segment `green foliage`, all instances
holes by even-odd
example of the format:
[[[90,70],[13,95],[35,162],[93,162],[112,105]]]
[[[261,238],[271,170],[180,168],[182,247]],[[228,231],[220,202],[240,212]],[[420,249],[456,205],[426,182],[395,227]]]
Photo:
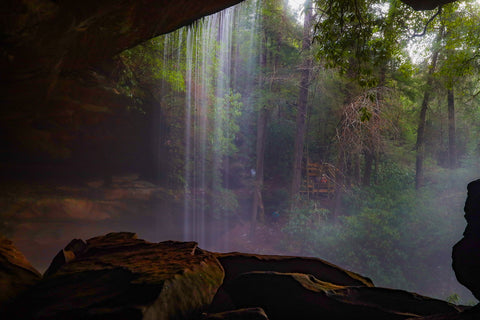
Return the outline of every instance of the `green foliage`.
[[[320,236],[319,232],[324,231],[328,221],[329,211],[326,209],[321,207],[318,202],[305,200],[303,201],[298,201],[296,206],[287,213],[287,221],[282,230],[285,233],[290,236],[284,244],[288,249],[298,251],[302,254],[307,255],[314,253],[317,253],[315,247],[319,245],[316,241]]]
[[[433,278],[448,279],[450,249],[463,230],[461,209],[467,181],[479,173],[480,89],[478,85],[479,55],[478,8],[456,4],[443,7],[441,14],[426,25],[436,12],[416,12],[398,1],[348,0],[342,1],[316,0],[316,34],[312,50],[318,58],[313,64],[308,102],[305,158],[316,162],[345,163],[342,174],[348,177],[366,172],[366,153],[373,153],[371,185],[361,189],[353,177],[346,187],[338,219],[333,221],[330,211],[316,201],[302,201],[292,210],[287,209],[286,185],[291,173],[298,88],[301,70],[297,68],[304,57],[313,52],[301,52],[302,26],[285,9],[285,1],[269,0],[258,3],[260,16],[236,17],[232,37],[235,41],[230,69],[223,71],[219,57],[221,47],[218,38],[212,37],[213,49],[202,57],[205,63],[199,64],[187,59],[187,29],[181,30],[153,40],[121,54],[119,60],[123,66],[117,90],[131,97],[136,104],[131,107],[150,117],[157,115],[144,104],[149,99],[158,102],[161,117],[168,124],[165,133],[169,146],[167,159],[179,185],[205,181],[205,202],[212,217],[220,219],[237,215],[240,207],[235,191],[227,188],[227,165],[234,162],[242,173],[252,167],[255,160],[256,121],[259,110],[267,110],[264,199],[266,212],[280,210],[288,216],[283,231],[289,238],[284,244],[300,254],[318,256],[373,278],[376,284],[415,290],[420,286],[437,289]],[[419,57],[412,61],[409,54],[415,46],[427,59],[435,49],[431,39],[444,27],[435,80],[428,92],[432,97],[427,116],[426,188],[414,191],[415,146],[420,106],[424,94],[428,63],[418,63]],[[440,167],[439,157],[446,144],[445,88],[455,87],[457,107],[457,131],[460,168],[453,170]],[[333,144],[345,123],[347,106],[351,106],[351,121],[346,127],[359,128],[343,146]],[[206,41],[188,43],[198,59]],[[198,99],[191,104],[191,128],[185,126],[188,98]],[[190,27],[191,35],[199,34],[207,26],[200,21]],[[219,90],[216,85],[227,75],[235,76]],[[432,294],[447,296],[448,287]],[[186,139],[193,147],[190,154],[186,148]],[[255,22],[262,24],[260,30],[252,29]],[[349,152],[347,156],[341,157],[342,147]],[[425,37],[412,36],[425,30]],[[245,2],[245,6],[253,7],[255,2]],[[188,178],[185,167],[193,169]]]
[[[215,126],[213,127],[211,141],[213,152],[219,157],[233,155],[237,150],[237,149],[234,143],[235,138],[240,129],[238,122],[242,112],[243,103],[241,101],[241,95],[230,90],[225,96],[217,99],[217,103],[211,114],[212,119]]]
[[[239,205],[236,195],[232,190],[227,189],[223,188],[220,188],[213,191],[211,205],[212,206],[211,210],[214,218],[218,219],[228,217],[233,217],[238,213]]]
[[[320,210],[311,202],[307,202],[293,210],[283,231],[289,236],[284,245],[291,249],[297,250],[303,254],[317,256],[372,278],[376,285],[407,289],[417,292],[421,290],[427,294],[441,298],[448,296],[449,286],[456,281],[451,277],[450,256],[452,246],[461,236],[464,226],[462,211],[465,194],[466,176],[460,178],[459,170],[450,176],[438,175],[435,188],[426,188],[417,193],[413,188],[413,171],[398,166],[394,163],[383,163],[376,177],[377,185],[367,188],[357,188],[348,193],[344,201],[344,215],[340,216],[337,222],[331,221],[327,211]],[[440,289],[436,282],[438,278],[445,279]]]
[[[462,10],[457,2],[444,6],[439,22],[444,30],[442,37],[442,57],[438,74],[442,77],[442,81],[447,88],[452,88],[457,80],[468,75],[478,74],[478,68],[480,60],[478,56],[478,48],[480,44],[478,37],[471,37],[471,34],[478,34],[480,31],[478,24],[479,12],[477,6],[469,6],[469,9],[463,8]]]
[[[121,53],[118,58],[124,67],[118,85],[118,89],[128,96],[135,97],[142,97],[141,87],[154,87],[158,82],[162,82],[174,90],[181,92],[185,92],[185,81],[183,71],[185,67],[185,59],[182,57],[185,49],[181,47],[184,42],[182,33],[179,32],[155,38],[142,44]],[[171,46],[175,43],[175,47]]]
[[[363,122],[371,120],[372,114],[366,107],[361,107],[359,111],[360,113],[360,120]]]
[[[450,303],[458,305],[460,302],[460,296],[456,293],[454,293],[452,294],[446,298],[446,301]]]
[[[326,63],[327,67],[336,67],[344,74],[356,78],[359,84],[365,87],[373,87],[377,85],[379,80],[376,74],[383,65],[396,54],[396,44],[397,40],[394,36],[392,22],[397,15],[396,2],[382,1],[383,2],[363,0],[362,1],[350,0],[340,1],[322,0],[315,1],[321,16],[315,27],[315,40],[319,47],[317,57]],[[386,8],[389,12],[384,12]]]
[[[293,121],[289,121],[284,119],[274,119],[269,124],[267,134],[267,139],[265,157],[265,174],[267,179],[275,177],[286,183],[289,181],[293,155],[293,147],[295,127]],[[279,146],[283,146],[280,149]]]

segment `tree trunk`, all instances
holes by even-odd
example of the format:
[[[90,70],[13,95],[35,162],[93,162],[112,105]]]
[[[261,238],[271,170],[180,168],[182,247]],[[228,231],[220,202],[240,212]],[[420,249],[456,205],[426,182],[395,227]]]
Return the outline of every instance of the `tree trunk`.
[[[439,50],[437,49],[433,52],[431,64],[428,73],[427,84],[425,90],[423,100],[421,106],[419,124],[417,129],[416,152],[416,165],[415,184],[415,188],[418,190],[423,184],[424,173],[423,164],[425,149],[425,143],[424,138],[425,134],[426,114],[428,106],[430,99],[430,94],[431,88],[433,81],[433,74],[435,71],[438,58]],[[440,32],[435,43],[437,45],[441,37],[442,31]]]
[[[267,114],[266,106],[262,106],[258,111],[257,120],[256,152],[256,162],[253,190],[252,211],[250,229],[250,233],[252,236],[255,234],[257,219],[264,220],[264,210],[262,193],[264,180],[264,164],[265,150],[266,136]],[[266,68],[267,64],[267,53],[265,43],[263,46],[260,57],[260,64],[263,72]],[[265,85],[265,80],[260,71],[259,84],[263,88]]]
[[[419,124],[417,130],[416,153],[416,167],[415,184],[415,188],[418,189],[423,185],[423,170],[424,148],[424,137],[426,118],[426,114],[428,103],[429,98],[429,94],[428,89],[424,94],[424,96],[421,107]]]
[[[454,91],[453,87],[447,91],[448,109],[448,153],[449,167],[453,169],[456,167],[456,137],[455,130],[456,132],[455,119],[455,112],[454,95]]]
[[[374,156],[371,150],[366,150],[364,155],[365,161],[363,179],[362,184],[365,186],[370,186],[372,172],[372,168],[374,157]]]
[[[341,207],[343,194],[343,187],[345,184],[345,176],[344,172],[345,168],[345,157],[344,159],[345,153],[342,147],[339,152],[337,166],[337,171],[335,175],[335,191],[334,206],[332,216],[334,222],[338,221],[338,217],[341,211]]]
[[[357,153],[356,152],[353,156],[353,172],[354,180],[355,184],[360,184],[361,181],[360,176],[360,155]]]
[[[373,168],[374,163],[378,154],[378,146],[374,144],[377,139],[374,138],[375,133],[370,132],[370,146],[365,149],[364,154],[364,161],[365,159],[362,184],[365,186],[371,186],[372,174],[374,173]],[[374,111],[375,116],[372,121],[377,121],[378,117],[379,110],[383,104],[384,97],[383,96],[383,91],[386,84],[386,76],[387,68],[385,63],[380,67],[379,80],[378,88],[376,93],[376,97],[378,105],[378,108],[374,108],[373,113]],[[375,172],[377,167],[375,166]],[[374,124],[375,127],[379,127],[377,126]]]
[[[263,202],[262,193],[264,178],[264,163],[265,143],[266,137],[265,130],[267,122],[267,112],[265,108],[266,107],[262,107],[258,114],[257,121],[257,130],[256,153],[256,171],[254,179],[254,185],[253,198],[252,209],[251,232],[252,236],[255,232],[257,219],[264,222],[264,209]]]
[[[291,196],[293,200],[300,190],[303,154],[306,126],[306,120],[308,96],[310,81],[310,72],[312,61],[308,52],[311,46],[312,38],[311,28],[312,16],[312,5],[310,0],[306,0],[305,3],[305,12],[303,36],[302,48],[303,52],[307,55],[302,64],[301,78],[297,110],[296,125],[296,132],[294,148],[293,171],[292,177]]]

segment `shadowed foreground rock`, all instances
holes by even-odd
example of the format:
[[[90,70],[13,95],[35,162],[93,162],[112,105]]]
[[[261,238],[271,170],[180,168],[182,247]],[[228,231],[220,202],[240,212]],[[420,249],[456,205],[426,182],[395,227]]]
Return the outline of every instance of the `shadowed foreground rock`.
[[[198,248],[197,243],[169,241],[153,243],[138,239],[134,233],[120,232],[92,238],[86,241],[74,239],[55,256],[42,280],[24,259],[18,259],[26,272],[34,275],[30,286],[18,286],[18,290],[8,297],[16,298],[0,311],[0,319],[39,320],[47,319],[52,320],[68,319],[79,320],[131,320],[135,319],[162,320],[237,319],[268,320],[315,319],[382,319],[464,320],[479,319],[478,307],[469,309],[406,291],[375,287],[369,279],[319,259],[296,257],[258,255],[238,253],[212,253]],[[17,278],[7,276],[2,277],[2,284],[7,283],[12,287]],[[3,259],[0,263],[0,271],[7,270],[8,266]],[[21,257],[18,252],[12,256]]]
[[[244,273],[255,271],[271,271],[283,273],[294,273],[309,274],[323,281],[337,285],[348,286],[365,286],[374,287],[373,283],[370,279],[350,271],[341,268],[335,265],[321,259],[315,258],[288,256],[247,254],[247,253],[232,252],[221,254],[217,256],[225,271],[225,276],[224,283],[227,284]],[[237,308],[229,295],[225,290],[225,286],[222,286],[217,292],[209,309],[209,311],[214,313]]]
[[[223,270],[215,256],[198,248],[195,242],[178,242],[170,241],[158,243],[151,243],[137,239],[134,233],[116,233],[87,240],[84,250],[62,264],[62,259],[57,260],[55,268],[49,268],[49,275],[33,289],[25,293],[9,310],[11,319],[187,319],[194,319],[209,305],[223,278]],[[21,307],[28,304],[28,308]]]
[[[228,253],[224,254],[219,254],[218,258],[225,270],[225,283],[235,278],[240,274],[253,271],[272,271],[286,273],[299,273],[310,274],[323,281],[338,285],[351,286],[374,286],[371,280],[356,273],[341,268],[324,260],[316,258],[270,255],[258,255],[242,253]]]
[[[40,273],[28,262],[23,254],[15,247],[11,241],[0,236],[0,310],[8,303],[19,294],[35,284],[41,279]]]
[[[400,290],[370,287],[349,287],[336,285],[321,281],[310,275],[294,273],[260,272],[253,272],[243,274],[226,284],[224,289],[230,296],[235,306],[241,308],[254,307],[260,307],[264,309],[270,320],[305,319],[379,319],[404,319],[429,315],[451,313],[456,314],[461,310],[453,305],[443,301],[426,297]]]
[[[470,290],[476,298],[480,300],[480,179],[467,184],[468,193],[464,208],[467,225],[462,238],[453,248],[452,255],[452,266],[458,281]]]
[[[480,310],[479,306],[468,309],[464,310],[464,311],[459,313],[457,312],[444,314],[440,314],[429,316],[422,317],[418,318],[418,317],[406,319],[409,320],[476,320],[480,319]]]

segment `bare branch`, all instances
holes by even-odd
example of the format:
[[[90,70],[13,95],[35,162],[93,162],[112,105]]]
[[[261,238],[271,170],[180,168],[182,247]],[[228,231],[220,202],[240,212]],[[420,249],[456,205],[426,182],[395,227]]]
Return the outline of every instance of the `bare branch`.
[[[419,34],[415,33],[409,38],[420,37],[421,37],[425,35],[428,27],[431,22],[441,13],[442,7],[443,6],[439,6],[437,12],[431,17],[430,18],[425,25],[422,33]]]

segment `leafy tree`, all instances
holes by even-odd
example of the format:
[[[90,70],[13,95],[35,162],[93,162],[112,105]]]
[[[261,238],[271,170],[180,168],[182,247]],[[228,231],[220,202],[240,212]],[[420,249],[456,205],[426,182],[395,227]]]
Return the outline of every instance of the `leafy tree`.
[[[304,20],[302,46],[302,51],[305,56],[301,66],[301,75],[299,92],[298,97],[296,124],[296,132],[294,148],[291,194],[293,198],[298,195],[300,189],[305,137],[309,87],[311,82],[310,76],[312,64],[312,59],[309,53],[312,40],[312,32],[313,10],[311,0],[305,1]]]
[[[256,174],[255,179],[251,226],[252,226],[252,234],[255,229],[257,219],[264,222],[264,211],[263,200],[265,146],[267,142],[266,128],[268,127],[268,120],[274,112],[286,108],[294,103],[289,103],[291,90],[292,80],[297,80],[291,76],[296,73],[290,67],[296,64],[294,61],[298,55],[297,47],[298,43],[298,38],[296,38],[296,26],[293,17],[286,14],[285,5],[284,1],[273,0],[263,2],[262,21],[262,50],[260,56],[260,65],[262,69],[260,77],[260,88],[257,111],[256,162]],[[260,208],[260,215],[257,216],[258,210]]]

